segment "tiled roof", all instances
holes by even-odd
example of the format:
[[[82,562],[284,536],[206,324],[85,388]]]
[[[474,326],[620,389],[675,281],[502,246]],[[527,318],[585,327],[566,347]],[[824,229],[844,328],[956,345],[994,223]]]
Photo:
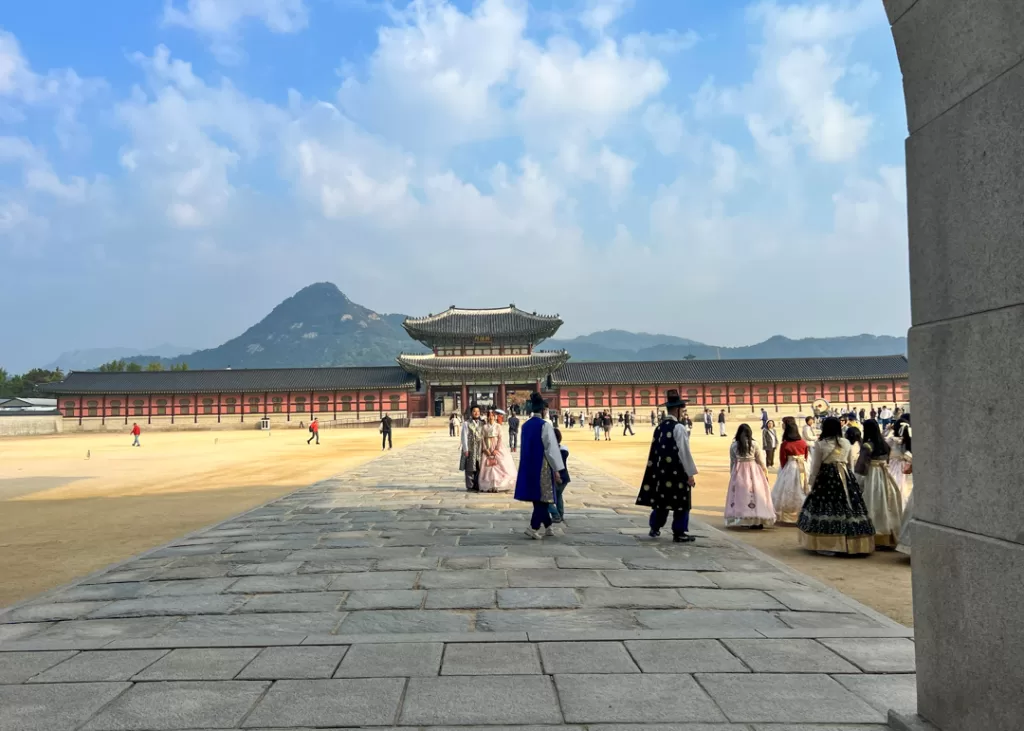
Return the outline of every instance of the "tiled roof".
[[[414,385],[415,377],[397,366],[378,367],[336,367],[272,369],[207,370],[144,372],[73,372],[61,382],[41,385],[39,389],[57,394],[114,393],[214,393],[248,392],[325,391],[356,389],[406,388]]]
[[[557,316],[548,316],[524,312],[511,305],[505,308],[483,309],[468,309],[452,307],[441,313],[420,318],[407,318],[402,325],[412,338],[428,344],[447,342],[471,342],[477,338],[492,338],[495,342],[534,343],[553,336],[563,323]]]
[[[431,354],[401,354],[397,360],[402,367],[427,378],[443,380],[447,377],[458,377],[475,372],[482,374],[489,373],[498,374],[507,381],[517,378],[532,380],[543,377],[564,366],[570,356],[566,351],[536,351],[532,354],[516,355],[461,356],[435,356]]]
[[[571,362],[553,374],[553,383],[557,385],[672,384],[695,383],[720,383],[825,381],[892,378],[907,378],[908,364],[905,355],[884,356],[826,358],[696,360],[633,362]]]

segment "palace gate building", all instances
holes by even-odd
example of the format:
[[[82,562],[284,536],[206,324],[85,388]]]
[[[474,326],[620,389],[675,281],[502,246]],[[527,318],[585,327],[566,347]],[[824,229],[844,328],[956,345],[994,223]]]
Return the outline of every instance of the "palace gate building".
[[[56,396],[66,430],[119,429],[135,421],[153,428],[255,428],[263,420],[282,426],[306,424],[313,417],[340,425],[373,425],[387,412],[399,425],[467,409],[472,403],[508,407],[524,401],[532,390],[541,390],[553,409],[587,413],[595,410],[648,412],[664,401],[668,389],[678,389],[694,411],[708,407],[733,412],[807,413],[812,402],[821,397],[844,409],[910,403],[907,361],[903,355],[837,358],[610,362],[575,362],[565,350],[544,351],[536,346],[555,334],[562,324],[560,318],[522,311],[513,306],[491,309],[465,309],[452,307],[439,314],[407,319],[403,325],[411,337],[431,349],[429,353],[402,353],[394,366],[132,372],[76,372],[45,388]]]

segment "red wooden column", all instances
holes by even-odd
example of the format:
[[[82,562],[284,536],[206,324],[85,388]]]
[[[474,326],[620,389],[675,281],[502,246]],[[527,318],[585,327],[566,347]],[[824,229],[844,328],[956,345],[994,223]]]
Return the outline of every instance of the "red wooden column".
[[[290,392],[287,392],[286,395],[285,405],[286,417],[286,421],[290,421],[291,409],[292,401]]]
[[[129,419],[129,395],[125,393],[125,398],[124,402],[125,406],[125,425],[127,426]]]
[[[432,385],[428,380],[426,383],[426,416],[429,417],[434,416],[433,411],[433,394]],[[407,402],[406,406],[407,418],[412,418],[411,411]]]
[[[749,401],[751,408],[751,413],[755,413],[754,391],[753,387],[753,383],[748,383],[748,387]]]
[[[381,418],[383,417],[383,392],[382,390],[378,392],[378,417]]]
[[[338,393],[336,389],[333,393],[333,418],[336,422],[337,418],[337,409]]]
[[[148,396],[147,417],[147,424],[151,424],[152,410],[152,395],[151,392]]]
[[[101,425],[105,425],[106,412],[107,410],[106,401],[107,397],[105,392],[102,397],[102,406]]]
[[[802,384],[798,383],[796,384],[797,400],[797,404],[798,410],[800,410],[802,401],[801,402],[802,396]]]
[[[195,394],[193,397],[193,407],[194,423],[198,423],[199,407],[199,395]]]
[[[504,380],[502,380],[499,385],[498,390],[498,408],[504,410],[506,407],[506,388]]]
[[[461,387],[461,401],[460,408],[461,412],[464,416],[468,413],[469,409],[469,400],[468,402],[469,395],[468,386],[464,381]]]
[[[775,406],[776,413],[779,411],[778,394],[778,388],[777,383],[772,383],[772,396]]]

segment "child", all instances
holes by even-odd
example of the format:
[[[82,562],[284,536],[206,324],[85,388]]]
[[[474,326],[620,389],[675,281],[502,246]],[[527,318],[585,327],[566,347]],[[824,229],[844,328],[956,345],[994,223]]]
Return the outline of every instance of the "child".
[[[555,485],[555,502],[548,507],[552,518],[552,522],[561,524],[565,527],[567,527],[564,514],[564,507],[563,494],[565,487],[565,481],[564,483]],[[559,444],[561,456],[567,472],[567,461],[569,454],[568,449],[562,445],[562,435],[560,430],[555,427],[554,431],[557,443]]]

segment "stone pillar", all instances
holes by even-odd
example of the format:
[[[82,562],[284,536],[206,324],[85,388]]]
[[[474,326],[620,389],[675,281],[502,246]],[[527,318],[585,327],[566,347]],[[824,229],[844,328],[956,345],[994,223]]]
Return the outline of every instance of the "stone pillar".
[[[468,391],[468,387],[466,383],[462,383],[460,411],[465,415],[469,408]]]
[[[1024,624],[1019,616],[1024,602],[1024,510],[1020,503],[1024,482],[1024,440],[1019,436],[1024,394],[1017,386],[1024,378],[1024,163],[1024,18],[1021,0],[885,0],[904,78],[909,135],[906,145],[912,317],[909,345],[914,461],[913,583],[919,714],[943,731],[1020,729],[1024,713]]]

